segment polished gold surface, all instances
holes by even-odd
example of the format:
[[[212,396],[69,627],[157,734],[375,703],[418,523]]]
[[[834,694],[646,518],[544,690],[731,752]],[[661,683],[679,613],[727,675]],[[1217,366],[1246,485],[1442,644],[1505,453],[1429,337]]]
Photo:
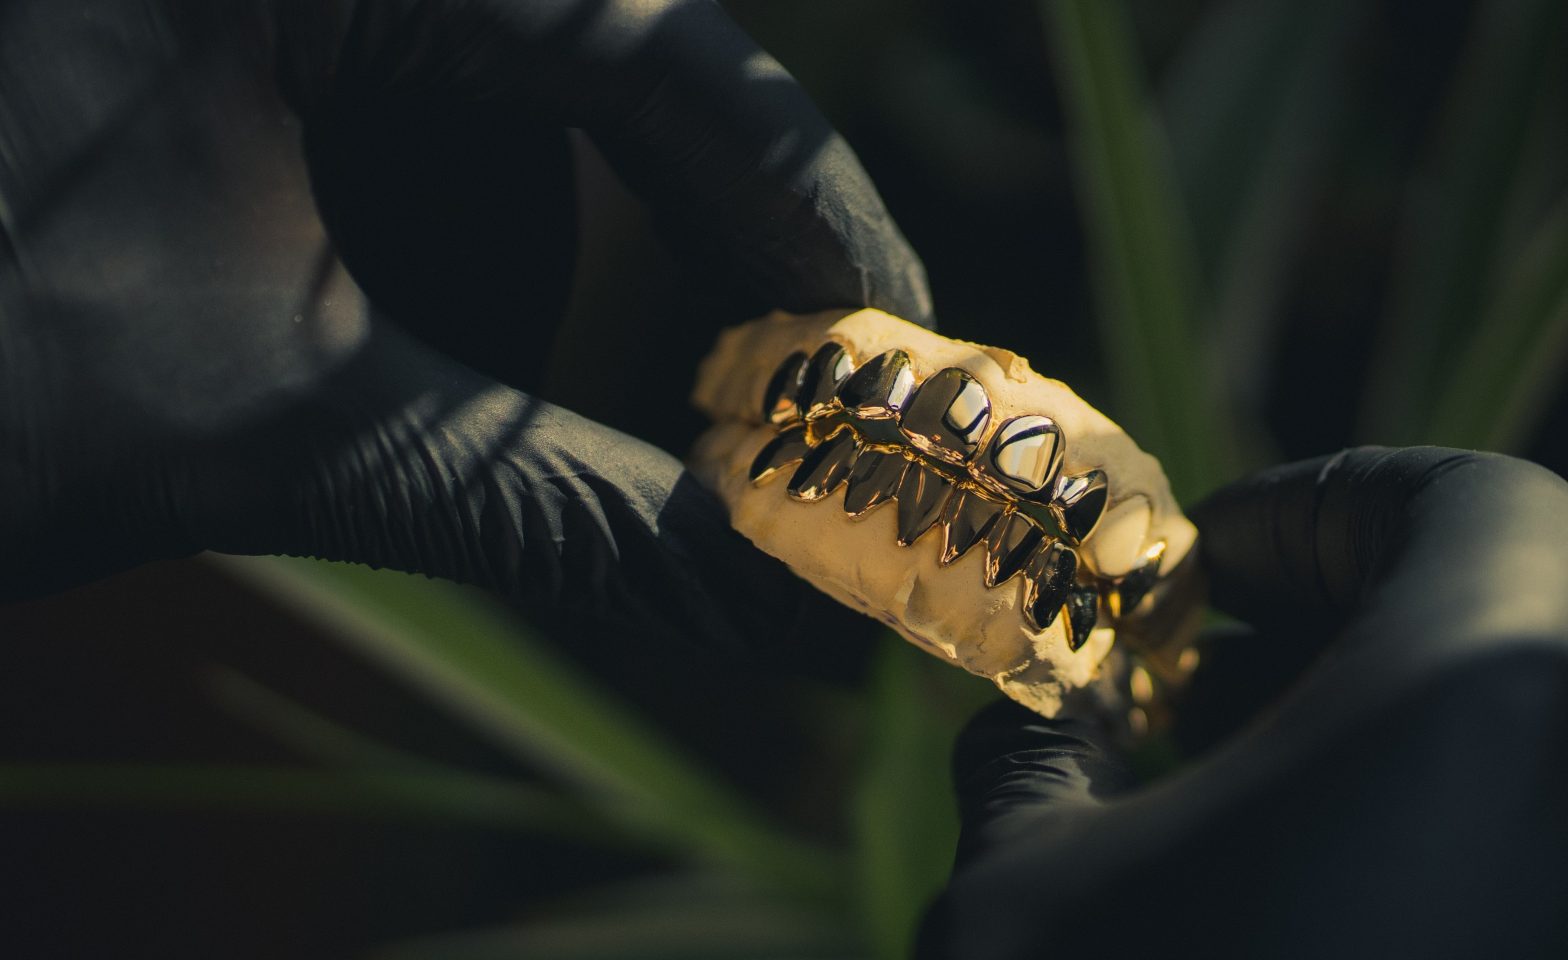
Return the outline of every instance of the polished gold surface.
[[[892,350],[879,355],[851,374],[839,389],[838,397],[847,412],[862,420],[892,419],[898,416],[910,399],[916,384],[908,355],[902,350]]]
[[[1108,480],[1104,471],[1095,470],[1083,475],[1060,478],[1056,492],[1049,505],[1051,511],[1065,535],[1074,542],[1081,542],[1091,535],[1104,512],[1109,497]]]
[[[1060,541],[1051,541],[1041,545],[1030,558],[1027,568],[1024,614],[1036,630],[1044,630],[1052,625],[1063,608],[1077,572],[1078,560],[1076,552]]]
[[[987,447],[986,456],[976,463],[972,472],[982,483],[1005,494],[1035,495],[1046,489],[1055,479],[1063,458],[1064,446],[1058,426],[1049,417],[1029,415],[1010,418],[1001,424]]]
[[[984,387],[968,373],[958,368],[947,368],[931,376],[919,386],[902,415],[900,425],[904,436],[917,450],[951,464],[963,464],[972,457],[990,420],[991,404]]]
[[[792,498],[805,502],[813,502],[826,497],[846,481],[857,453],[858,442],[852,430],[843,427],[808,451],[788,483],[788,493]]]
[[[898,542],[900,546],[909,546],[936,524],[953,489],[942,476],[926,468],[916,461],[906,470],[896,494],[898,515]]]
[[[844,499],[844,511],[853,518],[859,519],[877,505],[892,500],[896,495],[906,470],[911,468],[910,462],[897,453],[887,453],[872,449],[862,449],[850,473]]]
[[[785,424],[802,416],[798,401],[801,379],[808,359],[804,352],[797,351],[789,356],[775,372],[764,392],[763,419],[772,424]]]
[[[992,425],[992,405],[984,387],[966,371],[950,366],[917,383],[907,353],[888,349],[858,366],[844,346],[829,341],[810,355],[796,351],[782,362],[765,387],[762,413],[779,431],[755,457],[748,477],[758,486],[793,467],[787,486],[788,497],[811,504],[844,487],[843,510],[853,520],[890,501],[897,504],[897,543],[907,548],[933,527],[941,529],[939,564],[952,565],[983,543],[982,579],[987,588],[998,588],[1016,578],[1024,580],[1023,617],[1031,630],[1045,630],[1065,615],[1069,648],[1079,650],[1102,618],[1113,621],[1132,616],[1157,583],[1165,542],[1148,547],[1136,568],[1116,578],[1098,575],[1074,548],[1094,534],[1110,502],[1110,478],[1098,468],[1076,476],[1061,474],[1068,440],[1055,420],[1043,414],[1020,415]]]
[[[787,425],[762,448],[753,460],[748,477],[755,483],[765,482],[784,468],[801,461],[811,448],[806,439],[806,430],[802,424]]]
[[[853,371],[853,363],[848,353],[842,346],[830,342],[819,348],[806,363],[800,376],[798,405],[807,421],[830,414],[840,407],[836,394],[839,386]]]
[[[942,515],[941,524],[944,536],[940,562],[944,565],[952,564],[988,534],[993,524],[1000,518],[1003,508],[972,490],[960,489],[950,497]]]
[[[984,581],[988,588],[997,587],[1021,572],[1034,551],[1045,540],[1045,532],[1025,515],[1018,512],[1008,512],[996,523],[988,537]]]

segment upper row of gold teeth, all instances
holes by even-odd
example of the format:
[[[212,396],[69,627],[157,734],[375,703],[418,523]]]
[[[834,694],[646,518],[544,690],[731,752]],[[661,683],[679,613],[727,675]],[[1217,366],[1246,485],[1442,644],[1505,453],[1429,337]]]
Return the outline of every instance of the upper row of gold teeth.
[[[1024,616],[1034,631],[1049,628],[1065,608],[1070,649],[1079,649],[1098,620],[1101,602],[1114,617],[1134,609],[1153,584],[1165,546],[1162,542],[1146,552],[1143,565],[1119,579],[1101,578],[1081,562],[1076,547],[1092,534],[1106,508],[1109,493],[1104,471],[1062,475],[1066,439],[1053,419],[1037,414],[1004,419],[988,436],[993,407],[984,386],[960,367],[944,368],[917,384],[907,353],[890,349],[858,367],[844,346],[829,341],[810,356],[799,350],[785,359],[765,387],[762,416],[780,430],[753,459],[748,478],[759,486],[798,463],[786,487],[791,498],[805,502],[819,501],[844,485],[844,511],[856,520],[889,499],[898,502],[898,544],[908,547],[935,525],[942,528],[941,565],[950,564],[985,539],[984,583],[994,588],[1021,574],[1025,579]]]

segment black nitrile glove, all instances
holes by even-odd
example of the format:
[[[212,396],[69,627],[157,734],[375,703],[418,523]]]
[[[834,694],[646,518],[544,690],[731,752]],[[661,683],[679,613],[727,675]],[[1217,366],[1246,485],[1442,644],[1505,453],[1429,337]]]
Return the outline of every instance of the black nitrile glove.
[[[1568,485],[1545,469],[1503,456],[1430,448],[1363,449],[1272,470],[1218,492],[1195,511],[1217,604],[1256,628],[1209,651],[1225,691],[1254,682],[1275,691],[1289,661],[1309,662],[1264,712],[1184,769],[1153,785],[1129,789],[1089,718],[1044,721],[1010,705],[983,712],[960,739],[954,759],[964,833],[950,885],[926,918],[920,957],[977,959],[1034,957],[1561,957],[1568,953],[1568,541]],[[1202,667],[1185,714],[1204,713],[1216,705]],[[1209,716],[1202,727],[1212,736],[1228,724]]]
[[[853,155],[785,71],[707,0],[328,0],[104,2],[17,0],[0,13],[0,599],[35,596],[156,558],[209,550],[346,559],[480,584],[542,609],[583,611],[642,632],[662,627],[714,646],[784,626],[797,581],[731,531],[720,506],[666,453],[505,386],[475,370],[539,370],[573,281],[576,212],[566,127],[580,127],[650,206],[687,261],[769,308],[881,307],[929,323],[924,274]],[[712,328],[668,332],[693,359],[708,348]],[[686,381],[661,400],[681,403]]]

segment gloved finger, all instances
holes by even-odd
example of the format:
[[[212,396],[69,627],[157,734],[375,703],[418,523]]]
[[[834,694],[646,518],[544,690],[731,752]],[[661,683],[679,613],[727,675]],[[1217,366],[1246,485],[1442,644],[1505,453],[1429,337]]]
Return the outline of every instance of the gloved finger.
[[[1023,813],[1033,830],[1038,828],[1042,811],[1093,807],[1128,785],[1128,775],[1118,755],[1110,748],[1111,732],[1087,703],[1070,702],[1056,718],[1046,719],[1009,700],[1002,700],[981,710],[961,732],[954,746],[952,771],[962,827],[958,855],[959,865],[999,844],[1005,844],[1019,822],[1014,813]]]
[[[792,78],[709,0],[564,0],[419,3],[393,0],[328,5],[299,2],[283,3],[279,30],[283,84],[317,142],[337,125],[369,117],[394,125],[412,112],[454,102],[501,125],[549,123],[586,128],[622,175],[676,231],[700,245],[715,272],[732,275],[771,305],[800,311],[833,307],[878,306],[919,322],[930,322],[931,307],[923,271],[852,152]]]
[[[1217,492],[1193,510],[1217,606],[1261,627],[1314,627],[1326,638],[1353,627],[1359,635],[1421,646],[1441,638],[1561,635],[1568,629],[1568,527],[1568,485],[1547,469],[1500,455],[1436,448],[1367,448],[1269,470]]]
[[[1080,824],[1094,819],[1111,796],[1128,787],[1129,777],[1119,758],[1109,747],[1110,733],[1087,700],[1071,700],[1056,718],[1046,719],[1006,699],[983,708],[958,735],[953,754],[953,777],[959,806],[961,829],[951,883],[924,918],[918,938],[917,957],[1017,956],[1021,945],[1036,938],[1016,936],[1033,928],[1035,914],[1022,924],[1013,906],[1019,897],[1037,889],[1029,881],[1015,888],[1013,882],[1020,872],[1030,874],[1036,865],[1025,860],[1020,871],[1018,851],[1049,849],[1060,839],[1077,835]]]
[[[566,313],[577,258],[578,219],[570,150],[563,128],[534,122],[496,105],[437,102],[376,105],[319,118],[307,126],[306,151],[317,206],[338,255],[368,298],[405,329],[479,372],[520,389],[537,390],[543,382],[554,326]]]
[[[174,499],[192,544],[225,553],[301,555],[358,562],[478,584],[558,622],[575,618],[616,626],[630,642],[671,642],[689,650],[741,652],[791,634],[803,586],[783,565],[754,548],[730,528],[722,506],[667,453],[469,371],[385,325],[376,325],[366,345],[301,405],[215,446],[192,452],[183,485],[191,493]]]
[[[1229,739],[1273,704],[1316,658],[1322,640],[1317,632],[1276,629],[1265,635],[1239,622],[1207,628],[1194,646],[1201,654],[1196,670],[1174,696],[1174,720],[1171,734],[1184,756],[1196,756]]]
[[[1046,930],[1061,949],[1102,945],[1108,925],[1126,918],[1129,895],[1146,916],[1120,942],[1129,953],[1158,952],[1160,943],[1199,941],[1218,924],[1232,923],[1255,952],[1343,953],[1372,931],[1392,941],[1441,927],[1432,945],[1486,943],[1496,924],[1474,922],[1473,891],[1507,888],[1528,858],[1530,875],[1557,876],[1540,847],[1558,848],[1551,803],[1561,777],[1549,761],[1562,726],[1568,607],[1561,588],[1568,573],[1568,488],[1549,472],[1512,458],[1458,451],[1365,449],[1265,473],[1221,492],[1196,511],[1217,595],[1223,605],[1271,628],[1251,638],[1268,654],[1215,676],[1228,684],[1276,688],[1239,690],[1242,697],[1274,696],[1274,709],[1184,772],[1109,803],[1021,803],[1005,812],[984,848],[959,867],[922,928],[921,957],[1031,956]],[[1511,894],[1487,902],[1491,913],[1506,914],[1534,936],[1546,911]],[[1383,904],[1353,934],[1311,918],[1352,913],[1370,903]],[[1310,668],[1286,679],[1277,655],[1307,659],[1331,636],[1340,640]],[[1292,903],[1300,919],[1281,940],[1276,906]],[[1302,648],[1266,649],[1293,624]],[[1260,862],[1271,882],[1258,883]]]

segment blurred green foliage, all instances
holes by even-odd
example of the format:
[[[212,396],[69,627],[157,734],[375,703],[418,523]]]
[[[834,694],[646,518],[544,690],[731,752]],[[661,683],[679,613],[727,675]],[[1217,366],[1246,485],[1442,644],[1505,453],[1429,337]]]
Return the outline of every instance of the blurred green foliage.
[[[945,764],[953,733],[990,691],[890,637],[876,652],[866,687],[831,735],[848,741],[856,762],[836,833],[795,824],[692,756],[489,600],[451,585],[339,565],[274,559],[225,562],[234,575],[288,602],[505,750],[541,778],[526,783],[434,763],[373,741],[236,674],[213,679],[216,699],[313,761],[313,768],[10,766],[0,780],[0,803],[47,799],[138,806],[274,809],[469,822],[611,847],[658,870],[653,877],[562,904],[547,917],[502,928],[390,946],[385,957],[904,957],[922,906],[943,883],[957,832]],[[1315,199],[1313,173],[1348,96],[1342,65],[1372,6],[1347,1],[1237,0],[1196,5],[1174,48],[1160,31],[1160,5],[1108,0],[1041,0],[1037,10],[1062,118],[1062,144],[1085,238],[1086,311],[1100,339],[1112,412],[1164,462],[1181,497],[1189,499],[1275,454],[1260,408],[1303,217]],[[1567,7],[1558,0],[1504,0],[1476,5],[1463,50],[1446,76],[1441,121],[1410,182],[1385,324],[1366,317],[1376,352],[1360,419],[1367,439],[1517,449],[1534,432],[1568,357],[1568,183],[1564,182],[1559,50]],[[922,9],[865,1],[801,6],[734,5],[762,40],[791,65],[790,40],[809,16],[813,38],[920,22]],[[982,142],[1013,144],[1029,164],[1051,162],[1037,139],[1011,134],[997,107],[969,107],[965,73],[935,60],[909,63],[908,78],[935,116],[953,120]],[[797,73],[838,113],[857,80],[841,44],[802,45]],[[1149,49],[1163,61],[1156,84]]]

